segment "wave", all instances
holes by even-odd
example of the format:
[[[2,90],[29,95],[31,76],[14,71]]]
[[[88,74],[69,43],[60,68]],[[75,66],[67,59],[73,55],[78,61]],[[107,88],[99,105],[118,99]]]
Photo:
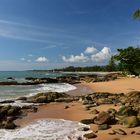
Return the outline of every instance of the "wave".
[[[52,119],[47,119],[45,120],[40,120],[33,123],[29,125],[22,128],[17,129],[13,130],[7,130],[1,129],[0,132],[0,140],[22,140],[20,139],[29,140],[78,140],[79,136],[82,140],[86,140],[83,136],[84,134],[90,132],[88,131],[81,131],[81,129],[79,128],[88,127],[89,129],[89,126],[82,124],[78,122],[70,121],[66,120]]]

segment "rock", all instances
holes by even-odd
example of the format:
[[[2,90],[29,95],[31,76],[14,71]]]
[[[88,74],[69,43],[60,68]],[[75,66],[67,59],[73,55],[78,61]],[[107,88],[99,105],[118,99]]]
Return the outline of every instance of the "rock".
[[[4,123],[4,128],[7,129],[15,129],[17,126],[12,122],[7,121],[7,122]]]
[[[132,130],[131,134],[135,134],[137,132],[133,131]]]
[[[94,123],[99,125],[102,124],[107,124],[105,123],[110,124],[111,124],[112,119],[110,115],[109,114],[109,113],[102,111],[102,112],[98,114],[98,116],[94,119]]]
[[[122,106],[117,113],[117,115],[122,116],[136,116],[137,114],[137,112],[136,111],[131,108],[133,107],[127,106]]]
[[[128,116],[130,117],[125,117],[122,121],[123,126],[127,128],[132,128],[138,126],[139,122],[138,118],[135,116]]]
[[[99,111],[95,109],[91,111],[90,114],[94,114],[95,115],[99,113]]]
[[[6,79],[11,80],[15,80],[13,77],[9,77]]]
[[[0,111],[2,113],[6,115],[8,111],[11,107],[11,105],[5,105],[7,106],[3,106]]]
[[[81,123],[89,125],[87,124],[93,124],[94,123],[94,119],[84,119],[80,121]]]
[[[113,115],[115,115],[117,111],[115,109],[111,108],[110,108],[106,111],[110,114]]]
[[[67,105],[65,105],[64,109],[68,109],[70,107]]]
[[[26,101],[27,99],[27,97],[20,97],[15,100],[21,100]]]
[[[85,134],[84,133],[84,137],[88,139],[95,138],[98,136],[93,132]]]
[[[115,130],[111,130],[116,134],[123,135],[127,135],[127,134],[124,130],[120,129],[113,129]]]
[[[87,127],[83,127],[78,129],[80,131],[87,131],[91,130]]]
[[[109,125],[107,124],[100,124],[102,125],[98,125],[98,130],[105,130],[109,128]]]
[[[70,96],[64,93],[50,92],[48,93],[39,93],[33,96],[28,98],[27,101],[27,102],[40,103],[46,103],[53,102],[57,99],[62,98],[66,98]]]
[[[34,100],[34,104],[35,102],[40,103],[47,103],[48,101],[46,97],[47,96],[40,96]]]
[[[8,117],[9,116],[12,116],[19,115],[19,114],[21,110],[21,108],[17,106],[12,106],[7,112]]]
[[[0,101],[1,104],[8,103],[14,103],[14,100],[3,100],[5,101]]]

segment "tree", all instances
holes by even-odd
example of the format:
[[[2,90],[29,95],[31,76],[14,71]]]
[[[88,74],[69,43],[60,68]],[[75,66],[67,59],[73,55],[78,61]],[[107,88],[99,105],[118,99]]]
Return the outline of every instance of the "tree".
[[[107,66],[107,71],[116,71],[117,64],[116,66],[114,56],[112,56],[109,61],[108,65]]]
[[[139,19],[140,21],[140,9],[137,9],[133,14],[133,19]]]
[[[129,47],[124,49],[118,49],[119,54],[115,55],[115,59],[119,61],[120,62],[123,69],[130,72],[132,74],[138,75],[137,74],[136,70],[139,69],[140,69],[140,48],[136,47],[138,48],[135,48],[132,46]]]

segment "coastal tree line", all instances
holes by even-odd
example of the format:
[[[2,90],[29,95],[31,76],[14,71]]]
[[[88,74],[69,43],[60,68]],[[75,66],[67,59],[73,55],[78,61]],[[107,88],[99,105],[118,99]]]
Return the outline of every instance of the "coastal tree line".
[[[59,69],[55,69],[52,71],[58,71],[75,72],[83,72],[87,71],[85,72],[103,71],[123,71],[128,73],[129,74],[139,75],[140,73],[140,47],[136,47],[130,46],[129,47],[124,49],[120,49],[116,50],[119,52],[115,55],[112,55],[112,56],[109,61],[107,65],[101,66],[98,65],[94,66],[78,67],[70,66],[65,68]]]

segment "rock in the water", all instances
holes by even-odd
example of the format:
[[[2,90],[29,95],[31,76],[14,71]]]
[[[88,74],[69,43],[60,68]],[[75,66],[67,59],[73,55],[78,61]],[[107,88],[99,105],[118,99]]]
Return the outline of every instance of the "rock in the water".
[[[4,126],[5,129],[15,129],[16,127],[16,125],[12,122],[6,121],[8,122],[5,122],[3,126]]]
[[[95,138],[98,136],[93,132],[85,134],[84,133],[84,137],[88,139]]]
[[[113,129],[115,130],[111,130],[116,134],[123,135],[127,135],[127,134],[124,130],[120,129]]]
[[[135,116],[128,116],[130,117],[125,117],[122,121],[123,126],[127,128],[132,128],[138,126],[139,122],[138,118]]]
[[[102,125],[98,125],[98,130],[106,130],[110,127],[109,126],[108,124],[100,124]]]

